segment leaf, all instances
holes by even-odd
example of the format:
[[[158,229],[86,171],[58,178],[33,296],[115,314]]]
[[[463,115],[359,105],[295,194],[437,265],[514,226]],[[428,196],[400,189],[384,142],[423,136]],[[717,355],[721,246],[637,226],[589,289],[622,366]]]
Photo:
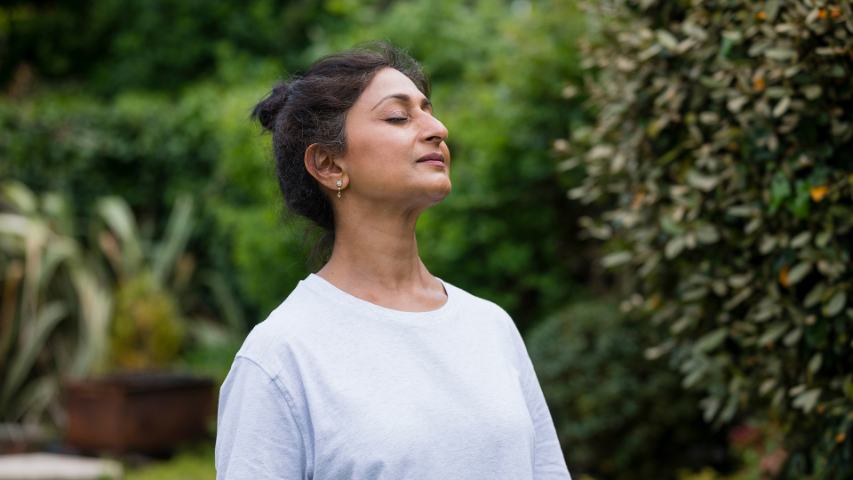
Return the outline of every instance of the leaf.
[[[707,353],[718,347],[725,339],[728,334],[728,329],[725,327],[720,327],[702,336],[696,343],[694,347],[696,350]]]
[[[770,203],[771,213],[775,212],[775,211],[783,201],[791,195],[792,190],[786,176],[782,172],[777,172],[775,176],[773,177],[770,189]]]
[[[245,328],[245,320],[244,315],[237,297],[225,279],[225,275],[217,271],[210,271],[205,276],[206,284],[210,287],[213,298],[219,311],[233,334],[239,336],[241,331]]]
[[[783,342],[786,346],[790,347],[795,345],[802,335],[802,327],[796,327],[791,331],[783,338]]]
[[[110,230],[116,234],[122,243],[123,271],[118,273],[127,276],[132,276],[140,269],[143,258],[141,242],[137,230],[136,222],[132,212],[126,202],[119,197],[107,197],[98,202],[97,211],[105,222]]]
[[[800,248],[808,244],[812,237],[811,232],[807,231],[802,232],[793,238],[790,242],[790,248]]]
[[[807,85],[802,88],[802,91],[805,97],[810,100],[814,100],[822,94],[822,90],[820,85]]]
[[[768,58],[779,61],[784,61],[792,59],[796,57],[796,52],[789,48],[771,48],[764,51],[764,55]]]
[[[719,409],[721,402],[719,398],[710,396],[700,400],[700,405],[703,411],[703,419],[707,422],[711,422]]]
[[[812,269],[813,263],[809,261],[805,261],[797,264],[789,271],[788,276],[788,284],[793,285],[797,283],[805,277]]]
[[[719,240],[720,236],[717,229],[713,225],[709,224],[704,224],[696,230],[696,237],[701,243],[708,244],[716,243]]]
[[[68,368],[68,376],[75,377],[90,371],[91,367],[101,361],[106,349],[113,302],[113,293],[109,285],[96,275],[95,271],[82,262],[76,261],[70,264],[70,277],[79,303],[78,320],[81,333],[81,340],[80,345],[76,350]]]
[[[728,100],[726,104],[727,108],[733,113],[739,113],[749,100],[749,98],[745,96],[738,96]]]
[[[660,29],[655,32],[656,33],[657,41],[665,48],[671,51],[676,51],[678,46],[678,41],[674,35],[669,32],[665,30]]]
[[[731,275],[728,279],[728,282],[731,287],[737,289],[744,287],[749,284],[752,280],[753,276],[753,272],[746,272],[748,273]]]
[[[704,175],[694,170],[690,170],[687,175],[687,183],[692,186],[697,188],[702,191],[709,192],[713,190],[719,182],[719,178],[714,176]]]
[[[725,302],[723,306],[725,310],[732,310],[749,297],[752,293],[752,287],[746,287],[729,300]]]
[[[823,231],[816,236],[815,241],[816,246],[823,248],[827,246],[829,242],[832,238],[833,234],[831,231]]]
[[[824,306],[822,310],[823,315],[830,317],[837,315],[844,307],[846,303],[846,292],[843,290],[839,290],[835,292],[835,293]]]
[[[675,257],[684,249],[685,245],[685,237],[675,237],[668,242],[665,247],[665,258],[671,259]]]
[[[752,217],[758,214],[757,208],[749,205],[737,205],[735,206],[729,207],[726,211],[727,214],[734,217],[747,218]]]
[[[772,112],[773,117],[777,118],[783,115],[787,110],[790,105],[791,101],[790,97],[786,96],[781,99],[774,108]]]
[[[16,214],[6,213],[0,213],[0,234],[14,235],[15,236],[22,237],[26,236],[33,222],[25,216]]]
[[[33,323],[33,330],[30,335],[22,338],[22,344],[17,354],[11,361],[0,395],[0,406],[5,406],[25,379],[37,357],[44,347],[50,334],[61,319],[65,317],[68,312],[65,306],[59,302],[51,302],[41,308],[36,318],[26,319]]]
[[[807,182],[801,180],[796,182],[796,194],[793,201],[788,206],[790,211],[799,219],[804,219],[808,217],[811,204],[810,200],[811,194]]]
[[[808,372],[813,375],[817,373],[821,366],[822,362],[822,354],[816,353],[810,360],[807,367]]]
[[[821,392],[821,388],[817,388],[804,391],[796,396],[793,402],[793,407],[802,409],[805,413],[809,413],[815,406],[820,396]]]
[[[15,181],[4,182],[0,196],[10,204],[18,211],[24,214],[32,214],[36,212],[38,203],[35,194],[26,186],[22,183]]]
[[[193,202],[191,196],[183,195],[176,200],[168,222],[164,238],[155,250],[152,259],[152,272],[158,285],[164,284],[166,277],[185,248],[192,230],[193,223],[192,219],[193,209]]]
[[[812,289],[805,297],[803,305],[808,308],[815,306],[816,304],[820,302],[826,289],[825,283],[817,283]]]
[[[760,253],[766,254],[773,250],[776,246],[778,241],[776,237],[771,235],[763,235],[759,248]]]
[[[783,323],[779,324],[776,324],[768,328],[763,335],[759,338],[758,343],[759,346],[766,346],[774,342],[786,332],[789,326],[787,323]]]
[[[632,259],[632,255],[630,251],[620,251],[609,254],[602,258],[601,263],[606,268],[611,268],[627,263]]]

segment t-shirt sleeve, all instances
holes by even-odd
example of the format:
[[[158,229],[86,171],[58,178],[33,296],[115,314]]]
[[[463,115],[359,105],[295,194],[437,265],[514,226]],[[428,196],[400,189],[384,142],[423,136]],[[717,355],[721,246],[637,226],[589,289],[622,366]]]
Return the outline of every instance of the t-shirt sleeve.
[[[535,434],[534,463],[533,480],[562,480],[571,479],[562,451],[553,421],[537,376],[522,337],[515,324],[510,317],[506,315],[514,348],[517,355],[522,387],[525,398],[533,423]]]
[[[287,393],[280,384],[254,361],[238,355],[220,390],[215,453],[217,480],[268,479],[303,479],[305,475],[305,450],[298,424],[288,401]]]

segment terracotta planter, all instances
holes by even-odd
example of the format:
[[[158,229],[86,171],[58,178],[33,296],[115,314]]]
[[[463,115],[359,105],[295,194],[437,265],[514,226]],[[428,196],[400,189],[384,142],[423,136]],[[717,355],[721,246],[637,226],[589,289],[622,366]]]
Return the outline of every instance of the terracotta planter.
[[[68,445],[86,451],[135,452],[151,453],[166,452],[183,442],[204,437],[207,432],[207,422],[214,409],[214,385],[211,379],[180,374],[151,372],[117,374],[67,383],[63,387],[63,401],[67,414],[65,438]]]

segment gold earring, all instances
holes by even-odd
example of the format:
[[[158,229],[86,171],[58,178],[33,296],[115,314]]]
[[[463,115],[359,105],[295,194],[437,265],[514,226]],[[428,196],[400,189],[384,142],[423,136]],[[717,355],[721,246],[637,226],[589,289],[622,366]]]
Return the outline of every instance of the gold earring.
[[[338,179],[337,181],[336,179],[337,193],[337,197],[340,198],[341,198],[342,179]]]

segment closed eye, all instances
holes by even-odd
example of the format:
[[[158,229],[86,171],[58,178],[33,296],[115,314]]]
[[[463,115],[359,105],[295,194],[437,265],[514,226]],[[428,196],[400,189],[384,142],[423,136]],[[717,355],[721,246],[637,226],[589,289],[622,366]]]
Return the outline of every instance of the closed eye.
[[[402,123],[408,120],[408,118],[404,117],[392,117],[394,118],[389,118],[385,120],[389,122],[392,123]]]

